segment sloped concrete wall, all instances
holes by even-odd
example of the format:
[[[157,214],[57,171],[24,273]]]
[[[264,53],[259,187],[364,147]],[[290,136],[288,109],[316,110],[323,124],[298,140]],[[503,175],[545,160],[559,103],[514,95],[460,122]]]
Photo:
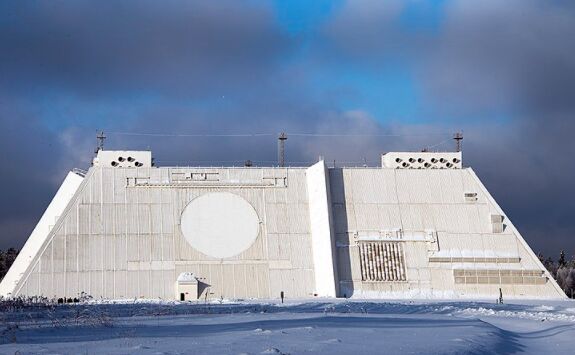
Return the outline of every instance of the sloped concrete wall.
[[[486,298],[498,298],[500,287],[506,297],[543,298],[561,298],[565,296],[529,248],[519,233],[470,169],[442,170],[415,170],[364,168],[330,169],[331,194],[337,249],[340,293],[349,296],[381,297]],[[407,275],[406,281],[373,282],[365,279],[360,266],[360,243],[367,241],[401,244]],[[493,233],[490,216],[495,214],[503,215],[505,229],[501,233]],[[388,255],[374,253],[373,258],[387,262]],[[476,194],[476,200],[465,199],[466,192]],[[470,275],[461,278],[461,270]]]
[[[314,292],[314,279],[309,226],[308,204],[304,169],[253,169],[154,168],[122,169],[102,167],[92,167],[86,181],[52,231],[16,289],[18,295],[43,295],[51,297],[72,297],[83,291],[95,297],[118,298],[149,297],[174,298],[173,284],[181,272],[192,272],[208,285],[205,289],[209,297],[243,298],[248,297],[278,297],[282,290],[287,297],[308,297]],[[181,212],[194,198],[215,191],[225,191],[245,199],[255,210],[260,220],[260,230],[253,244],[239,255],[219,259],[205,255],[192,247],[183,237],[180,225]],[[201,178],[206,174],[218,175],[217,181]]]

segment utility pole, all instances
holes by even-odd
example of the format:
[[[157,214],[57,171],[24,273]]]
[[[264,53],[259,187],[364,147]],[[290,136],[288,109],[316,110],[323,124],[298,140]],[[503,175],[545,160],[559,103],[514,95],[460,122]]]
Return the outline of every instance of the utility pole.
[[[453,139],[455,140],[456,144],[456,152],[461,152],[462,146],[463,134],[461,131],[455,133]]]
[[[97,152],[104,149],[104,140],[107,138],[102,130],[97,135],[96,137],[98,142],[97,147],[95,151],[95,153],[99,153]]]
[[[281,132],[278,137],[278,163],[279,167],[284,167],[285,165],[285,142],[287,139],[287,135],[285,132]]]

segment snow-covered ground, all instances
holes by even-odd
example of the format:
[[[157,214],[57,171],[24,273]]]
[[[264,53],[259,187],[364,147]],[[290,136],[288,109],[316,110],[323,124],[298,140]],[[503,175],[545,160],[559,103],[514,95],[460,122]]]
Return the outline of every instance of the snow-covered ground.
[[[0,313],[0,353],[89,354],[95,353],[116,354],[298,354],[306,353],[345,354],[421,353],[432,354],[511,354],[520,352],[538,354],[573,354],[575,347],[575,301],[521,301],[500,305],[490,302],[462,302],[333,300],[291,301],[281,304],[276,301],[247,301],[204,303],[140,301],[105,301],[47,307],[26,307]]]

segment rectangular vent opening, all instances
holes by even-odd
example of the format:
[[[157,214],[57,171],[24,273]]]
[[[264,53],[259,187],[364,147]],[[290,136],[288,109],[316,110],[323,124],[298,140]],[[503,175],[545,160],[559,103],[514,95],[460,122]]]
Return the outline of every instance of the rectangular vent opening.
[[[473,192],[466,192],[465,194],[464,192],[465,201],[468,202],[476,202],[478,200],[477,193]]]
[[[504,231],[504,223],[503,225],[504,216],[497,214],[492,214],[491,217],[492,233],[496,234],[505,232]]]
[[[359,242],[361,272],[362,276],[362,281],[377,281],[381,282],[398,281],[406,281],[405,264],[402,245],[397,242],[393,243],[379,242]]]

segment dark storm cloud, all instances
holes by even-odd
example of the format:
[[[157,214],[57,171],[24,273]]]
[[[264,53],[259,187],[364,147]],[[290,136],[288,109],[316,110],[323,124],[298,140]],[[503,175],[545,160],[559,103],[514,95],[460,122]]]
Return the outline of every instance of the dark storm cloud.
[[[575,63],[572,59],[575,52],[575,42],[571,40],[575,34],[575,6],[571,3],[536,1],[509,1],[501,2],[487,1],[480,4],[458,1],[448,8],[444,24],[425,65],[429,66],[424,81],[436,100],[445,102],[455,97],[462,110],[480,110],[488,112],[495,107],[515,113],[535,116],[539,114],[560,113],[574,108],[575,78]]]
[[[242,125],[234,111],[224,109],[238,104],[239,97],[249,98],[276,81],[278,63],[292,45],[273,23],[273,13],[265,6],[252,6],[250,2],[226,1],[125,1],[111,2],[89,1],[65,1],[33,2],[8,1],[0,3],[0,89],[1,173],[0,182],[4,186],[0,206],[0,247],[21,246],[69,168],[89,166],[94,144],[95,128],[112,126],[118,130],[143,131],[213,130],[223,127],[232,131]],[[117,122],[92,122],[81,115],[90,109],[116,113]],[[159,151],[192,151],[195,158],[199,152],[190,149],[189,142],[155,141]],[[197,145],[207,153],[202,159],[219,158],[217,145],[205,142]],[[145,148],[151,143],[125,139],[110,142],[128,148]],[[198,102],[205,107],[223,108],[213,117],[193,106]],[[125,119],[121,112],[133,112],[137,119]],[[58,100],[66,97],[63,105]]]
[[[304,46],[277,26],[272,9],[252,1],[53,1],[39,2],[5,1],[0,3],[0,114],[2,183],[5,187],[0,205],[0,248],[22,244],[69,168],[88,166],[94,146],[96,127],[108,131],[107,148],[152,149],[159,163],[228,165],[250,159],[267,166],[276,159],[276,137],[232,138],[157,138],[113,135],[112,131],[164,133],[217,133],[292,132],[410,134],[452,131],[455,126],[465,130],[465,162],[471,164],[533,246],[550,254],[562,246],[575,252],[575,225],[572,180],[575,168],[568,160],[575,152],[570,134],[574,131],[575,77],[573,39],[575,35],[575,10],[569,2],[528,1],[446,1],[437,28],[412,28],[403,21],[404,1],[351,1],[326,21],[322,34]],[[369,106],[343,111],[340,102],[356,94],[354,88],[334,87],[331,94],[317,95],[310,87],[310,74],[331,65],[375,71],[398,64],[414,71],[426,117],[425,124],[407,124],[384,117],[373,118]],[[288,161],[312,161],[323,154],[327,161],[366,161],[375,164],[381,151],[415,149],[440,143],[447,135],[405,138],[365,137],[360,139],[288,137]],[[73,97],[68,104],[50,103],[50,97]],[[103,108],[104,113],[91,118],[82,117]],[[450,149],[451,141],[437,147]],[[503,123],[492,117],[506,117]]]
[[[16,98],[0,95],[0,130],[2,134],[0,141],[0,165],[1,169],[0,178],[0,183],[3,187],[0,205],[0,248],[20,245],[23,237],[29,233],[50,201],[55,190],[55,186],[53,178],[58,172],[55,162],[64,153],[58,143],[57,135],[43,129],[32,110],[21,106]]]
[[[330,41],[332,52],[326,51],[328,55],[377,67],[387,64],[401,62],[414,70],[428,97],[442,114],[471,114],[476,116],[478,112],[493,113],[499,111],[523,112],[533,114],[538,110],[559,112],[565,109],[572,109],[574,104],[573,95],[575,88],[575,63],[572,59],[575,51],[575,43],[572,39],[575,32],[575,6],[573,2],[523,1],[483,1],[479,3],[459,0],[445,2],[443,19],[434,30],[421,31],[406,27],[400,20],[405,7],[405,2],[382,2],[368,1],[349,1],[346,6],[324,30],[324,34]]]
[[[550,253],[566,247],[568,254],[575,254],[575,206],[572,180],[575,175],[575,165],[568,162],[575,149],[571,133],[575,128],[575,64],[572,59],[575,55],[575,8],[572,3],[533,1],[524,2],[512,1],[508,2],[484,2],[479,6],[471,7],[469,3],[458,2],[449,10],[437,51],[433,53],[425,83],[428,87],[429,96],[436,102],[451,102],[454,106],[446,108],[463,114],[476,113],[495,114],[500,113],[511,118],[510,124],[498,128],[484,129],[479,124],[470,147],[476,146],[469,155],[470,160],[496,196],[500,199],[535,248]],[[490,131],[493,135],[481,134]]]
[[[250,82],[255,85],[262,80],[266,80],[271,68],[289,50],[289,42],[273,23],[273,14],[265,7],[255,7],[244,1],[145,1],[55,1],[30,3],[17,1],[9,1],[0,6],[0,72],[6,83],[25,90],[32,86],[58,87],[83,92],[102,94],[124,90],[163,91],[171,95],[203,96],[215,92],[225,94],[226,90]]]
[[[422,88],[422,98],[429,110],[466,130],[466,162],[473,166],[534,247],[547,253],[556,253],[559,248],[567,248],[569,254],[575,254],[575,201],[572,181],[575,174],[575,164],[570,163],[570,158],[575,152],[575,143],[572,137],[575,126],[575,8],[573,2],[523,1],[449,1],[445,3],[443,20],[435,31],[422,32],[404,29],[399,20],[402,4],[380,5],[379,14],[371,1],[351,2],[324,31],[338,56],[373,67],[398,60],[413,69]]]

